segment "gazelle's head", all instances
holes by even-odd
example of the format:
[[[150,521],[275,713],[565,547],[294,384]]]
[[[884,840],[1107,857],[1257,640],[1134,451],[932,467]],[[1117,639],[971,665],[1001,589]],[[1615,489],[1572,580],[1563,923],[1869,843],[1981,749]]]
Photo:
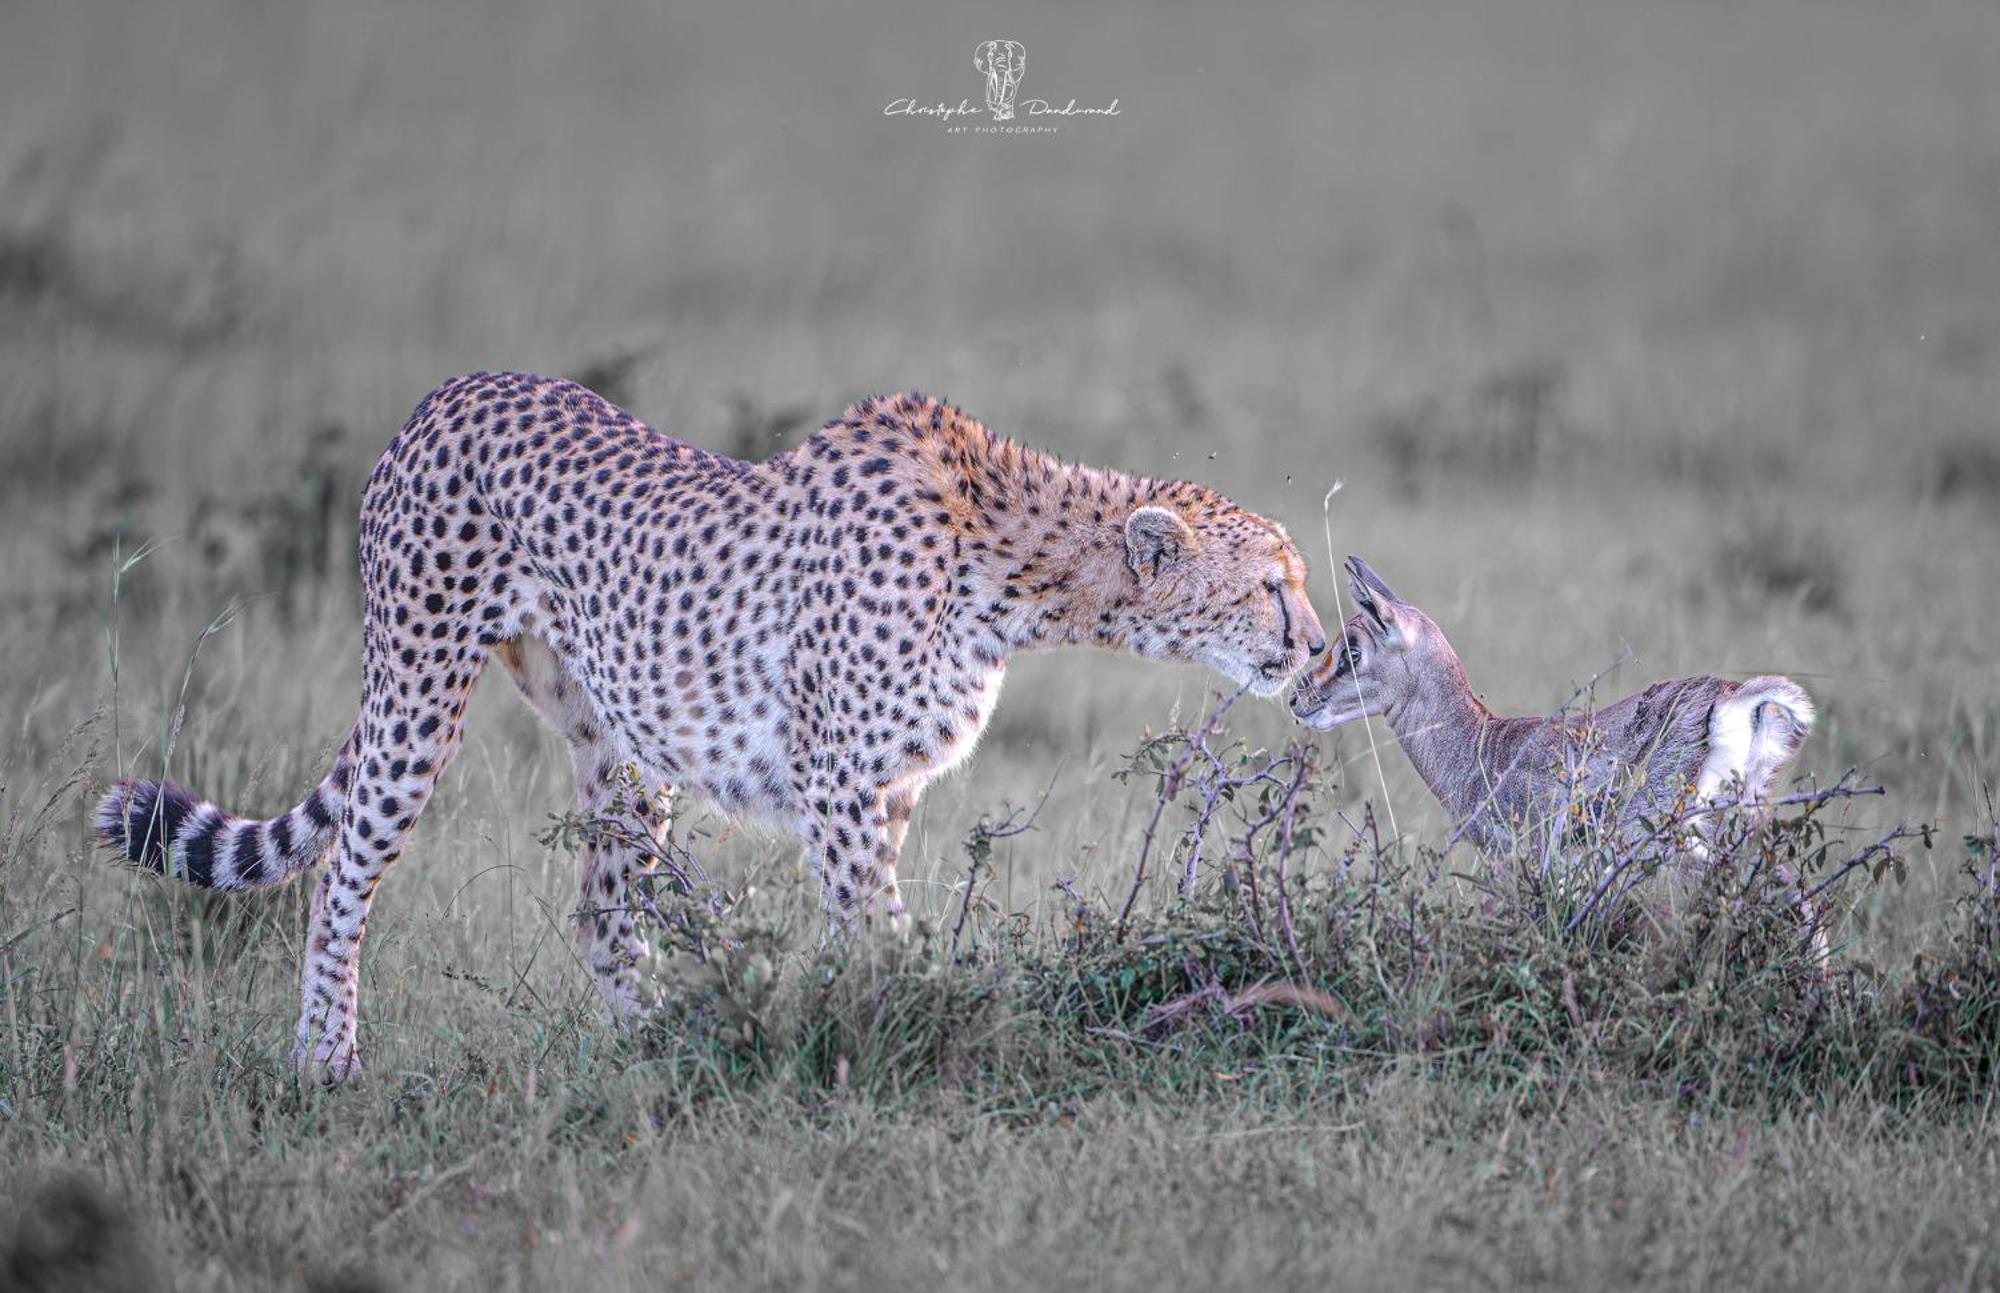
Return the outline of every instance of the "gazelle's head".
[[[1390,716],[1402,704],[1439,678],[1462,679],[1455,655],[1439,629],[1423,612],[1399,599],[1367,564],[1355,555],[1347,558],[1350,593],[1359,610],[1347,620],[1330,656],[1312,670],[1295,688],[1289,703],[1295,717],[1315,729],[1328,730],[1367,716]]]

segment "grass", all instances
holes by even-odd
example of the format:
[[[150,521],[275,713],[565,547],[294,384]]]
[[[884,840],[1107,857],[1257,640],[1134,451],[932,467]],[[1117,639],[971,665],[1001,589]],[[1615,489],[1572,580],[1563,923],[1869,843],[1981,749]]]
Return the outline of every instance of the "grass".
[[[446,4],[245,13],[200,0],[186,5],[19,8],[0,59],[0,1132],[1,1286],[62,1287],[94,1253],[101,1288],[629,1287],[1532,1286],[1990,1288],[2000,1281],[1994,1198],[1989,788],[2000,780],[1995,428],[2000,388],[2000,259],[1992,253],[2000,27],[1988,8],[1472,6],[1082,14],[1033,5],[987,31],[900,3],[763,20],[614,2],[558,16]],[[1826,785],[1852,766],[1887,792],[1820,815],[1830,866],[1900,821],[1934,828],[1896,872],[1842,883],[1832,985],[1802,975],[1779,913],[1682,891],[1656,936],[1573,934],[1460,848],[1392,745],[1376,771],[1359,733],[1317,739],[1310,830],[1251,918],[1216,852],[1181,899],[1183,803],[1163,817],[1127,932],[1114,934],[1156,799],[1154,778],[1118,775],[1150,736],[1199,723],[1212,681],[1198,673],[1085,654],[1021,660],[978,757],[920,804],[902,873],[927,935],[899,947],[826,948],[787,841],[699,810],[681,830],[715,879],[714,962],[664,957],[665,1019],[646,1039],[612,1037],[567,943],[575,864],[549,828],[570,806],[566,755],[502,683],[482,688],[459,756],[375,912],[364,973],[365,1085],[330,1095],[285,1081],[305,889],[225,902],[112,868],[89,849],[89,800],[111,777],[161,768],[232,808],[270,811],[314,782],[352,718],[358,679],[352,513],[372,457],[423,392],[449,373],[503,365],[580,375],[675,435],[740,454],[769,453],[863,392],[921,386],[1064,456],[1202,479],[1285,521],[1314,555],[1331,478],[1333,545],[1373,559],[1443,624],[1496,709],[1545,712],[1630,648],[1600,695],[1678,673],[1786,671],[1811,689],[1823,715],[1797,769]],[[1003,33],[1029,46],[1028,87],[1125,106],[1050,139],[967,139],[880,114],[893,97],[978,95],[966,46]],[[1240,702],[1226,736],[1277,753],[1298,733],[1278,707]],[[1367,804],[1391,807],[1404,839],[1349,857]],[[1006,833],[1007,806],[1040,804],[1032,831]]]
[[[1908,972],[1819,971],[1787,901],[1739,875],[1766,848],[1818,879],[1842,860],[1809,816],[1713,865],[1656,930],[1637,904],[1575,936],[1546,891],[1453,885],[1429,857],[1354,836],[1345,847],[1257,831],[1263,809],[1209,803],[1222,874],[1117,930],[1114,894],[1082,894],[1042,921],[978,900],[959,930],[924,921],[910,941],[819,944],[817,902],[798,879],[683,895],[698,934],[662,938],[662,1014],[640,1037],[608,1036],[574,970],[538,971],[538,952],[562,945],[551,903],[524,955],[478,957],[445,912],[377,946],[371,1079],[354,1091],[297,1087],[279,1055],[299,930],[296,895],[238,905],[157,883],[149,896],[76,894],[80,909],[37,927],[9,908],[8,1135],[38,1149],[10,1260],[62,1262],[65,1242],[120,1263],[138,1248],[211,1287],[709,1284],[868,1286],[1396,1281],[1681,1285],[1739,1281],[1933,1285],[1984,1276],[1994,1175],[1985,1142],[2000,1044],[2000,898],[1991,863],[2000,828],[1964,845],[1960,903]],[[1203,804],[1164,790],[1177,831]],[[990,822],[968,837],[967,858],[990,857]],[[1288,783],[1314,798],[1339,792],[1315,774]],[[7,841],[10,854],[40,845],[32,820]],[[1272,756],[1238,752],[1250,774]]]

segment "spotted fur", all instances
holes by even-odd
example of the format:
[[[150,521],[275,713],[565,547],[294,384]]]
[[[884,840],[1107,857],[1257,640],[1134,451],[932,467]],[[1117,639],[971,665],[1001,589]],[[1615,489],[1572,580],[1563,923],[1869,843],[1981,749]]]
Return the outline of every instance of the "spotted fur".
[[[104,798],[97,821],[104,839],[135,862],[216,889],[273,885],[336,850],[316,889],[293,1062],[331,1080],[354,1073],[358,956],[371,899],[459,743],[466,700],[485,663],[497,658],[570,745],[582,811],[622,819],[629,839],[662,829],[673,790],[684,787],[732,811],[778,819],[800,835],[834,920],[901,913],[894,867],[923,785],[969,753],[995,704],[1007,659],[1016,650],[1077,644],[1205,663],[1263,695],[1275,694],[1324,643],[1304,588],[1306,564],[1282,529],[1202,487],[1071,465],[997,437],[951,406],[915,394],[863,401],[792,451],[752,465],[671,440],[573,383],[517,374],[478,374],[443,384],[420,404],[372,473],[361,509],[364,692],[358,721],[327,776],[299,806],[270,821],[241,820],[173,785],[123,782]],[[628,906],[628,881],[648,864],[643,849],[601,842],[584,857],[578,943],[615,1018],[627,1022],[644,1008],[637,966],[648,950]],[[631,766],[649,794],[619,795]]]

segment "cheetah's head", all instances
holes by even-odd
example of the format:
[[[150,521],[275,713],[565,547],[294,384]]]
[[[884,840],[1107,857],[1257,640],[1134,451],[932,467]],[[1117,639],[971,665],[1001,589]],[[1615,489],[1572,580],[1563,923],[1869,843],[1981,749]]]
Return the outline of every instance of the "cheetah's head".
[[[1190,495],[1156,500],[1134,508],[1124,523],[1126,568],[1136,584],[1136,616],[1126,644],[1141,656],[1203,663],[1262,697],[1274,695],[1326,645],[1323,630],[1305,592],[1307,567],[1296,546],[1279,525],[1247,512],[1204,490]]]

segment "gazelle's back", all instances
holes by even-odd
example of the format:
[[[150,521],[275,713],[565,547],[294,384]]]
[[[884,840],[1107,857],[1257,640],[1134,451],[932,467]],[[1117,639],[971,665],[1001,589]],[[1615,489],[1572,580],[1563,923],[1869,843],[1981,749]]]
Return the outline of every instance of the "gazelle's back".
[[[1719,705],[1740,689],[1740,684],[1712,676],[1669,679],[1595,710],[1582,710],[1554,717],[1496,718],[1490,721],[1480,753],[1483,786],[1475,786],[1471,801],[1452,805],[1468,823],[1467,834],[1488,846],[1502,846],[1516,823],[1534,828],[1569,803],[1616,800],[1622,821],[1659,817],[1691,805],[1711,750],[1711,727]]]

